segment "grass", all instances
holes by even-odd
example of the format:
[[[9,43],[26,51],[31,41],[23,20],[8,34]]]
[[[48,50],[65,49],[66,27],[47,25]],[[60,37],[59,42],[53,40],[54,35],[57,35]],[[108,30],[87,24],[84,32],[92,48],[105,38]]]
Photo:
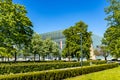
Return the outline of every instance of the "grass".
[[[111,69],[98,72],[96,72],[88,74],[75,77],[71,78],[64,79],[67,80],[120,80],[120,67],[118,67],[116,68]]]

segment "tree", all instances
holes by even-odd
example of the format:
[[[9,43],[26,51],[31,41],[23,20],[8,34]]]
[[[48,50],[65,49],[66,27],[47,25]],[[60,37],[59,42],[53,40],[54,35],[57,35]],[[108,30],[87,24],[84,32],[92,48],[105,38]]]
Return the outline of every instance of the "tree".
[[[13,0],[0,0],[0,18],[1,16],[0,21],[0,35],[2,43],[0,43],[0,46],[6,47],[4,46],[10,45],[12,48],[13,44],[17,50],[17,52],[15,54],[15,62],[17,58],[17,56],[16,58],[18,52],[24,47],[28,45],[29,45],[30,41],[32,37],[33,30],[32,29],[32,23],[28,17],[26,16],[27,12],[24,6],[23,6],[19,4],[15,4],[11,1]]]
[[[23,55],[23,56],[25,59],[26,60],[28,56],[31,56],[31,52],[30,47],[29,45],[27,48],[22,49],[22,51],[21,51]]]
[[[96,56],[100,56],[101,55],[99,50],[97,48],[96,50],[95,48],[94,53]]]
[[[41,56],[43,57],[43,61],[45,57],[49,57],[48,58],[53,56],[54,57],[56,58],[59,54],[59,48],[57,43],[51,40],[51,38],[47,38],[43,41],[43,45],[42,48],[43,48],[41,52],[42,52]]]
[[[110,6],[108,6],[105,10],[105,11],[108,15],[106,18],[106,19],[108,22],[110,27],[108,28],[107,29],[105,33],[104,32],[104,37],[102,41],[102,43],[106,46],[108,46],[108,50],[109,50],[111,55],[115,58],[119,58],[120,56],[119,51],[119,47],[118,47],[120,44],[119,42],[120,36],[119,32],[120,34],[120,12],[119,14],[120,10],[120,0],[108,0],[109,4],[110,2]]]
[[[0,56],[2,59],[3,62],[3,58],[6,54],[6,49],[4,47],[0,47]]]
[[[70,40],[69,42],[66,38],[66,43],[64,49],[62,51],[62,57],[66,58],[67,56],[68,58],[69,62],[72,55],[73,58],[75,56],[71,53],[70,48]],[[68,33],[68,35],[69,35],[69,34]]]
[[[109,54],[109,50],[107,46],[103,45],[100,45],[102,46],[98,46],[94,51],[94,54],[97,56],[103,56],[106,61]]]
[[[55,59],[56,61],[58,56],[59,58],[59,47],[57,43],[55,42],[53,42],[52,49],[52,55]]]
[[[118,26],[114,27],[116,26],[112,26],[108,28],[104,34],[104,39],[103,37],[102,43],[107,46],[108,46],[108,50],[109,50],[111,55],[115,58],[119,58],[120,56],[119,51],[119,47],[120,43],[119,42],[120,36],[119,32],[120,34],[120,27]]]
[[[109,51],[107,46],[100,46],[100,52],[102,56],[103,56],[106,61],[109,54]]]
[[[2,47],[0,47],[0,57],[2,58],[2,62],[4,57],[6,59],[7,57],[9,62],[9,58],[12,58],[12,51],[14,50],[9,51],[10,49]]]
[[[105,9],[106,14],[109,15],[104,19],[107,20],[109,25],[111,26],[120,25],[120,12],[119,14],[120,10],[120,0],[107,0],[110,5],[107,7]]]
[[[120,36],[119,39],[113,40],[111,44],[110,42],[109,48],[110,52],[113,57],[117,59],[120,58]]]
[[[87,30],[88,26],[83,22],[81,21],[77,23],[76,22],[75,26],[71,26],[70,28],[64,30],[63,33],[65,35],[66,39],[66,44],[64,49],[63,50],[63,55],[67,57],[68,56],[75,57],[73,56],[77,57],[78,61],[80,59],[81,55],[81,51],[80,51],[82,47],[82,50],[83,56],[87,58],[87,60],[90,56],[90,49],[92,41],[91,36],[91,32],[88,32]],[[76,34],[78,33],[81,33],[82,35],[82,46],[80,45],[81,41],[80,35]]]
[[[43,43],[42,39],[40,35],[36,33],[34,33],[32,38],[31,45],[32,52],[34,55],[34,60],[35,62],[35,57],[37,53],[39,56],[39,61],[40,59],[40,53],[41,55],[40,51],[44,48],[41,47],[43,47]]]

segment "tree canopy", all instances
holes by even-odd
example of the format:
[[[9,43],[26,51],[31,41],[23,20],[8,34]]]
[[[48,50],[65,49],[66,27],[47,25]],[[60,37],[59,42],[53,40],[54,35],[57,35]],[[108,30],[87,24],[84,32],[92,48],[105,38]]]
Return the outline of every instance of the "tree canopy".
[[[108,16],[104,19],[107,20],[109,25],[112,26],[119,25],[120,23],[120,0],[107,0],[109,4],[109,6],[105,8],[105,12]]]
[[[35,33],[33,34],[32,41],[31,41],[31,50],[32,50],[32,54],[34,54],[34,60],[35,60],[35,57],[36,55],[39,55],[39,58],[42,57],[44,61],[45,57],[51,57],[51,56],[57,58],[59,56],[59,47],[58,44],[52,40],[51,40],[51,38],[47,38],[44,41],[42,38],[39,34]],[[39,60],[40,60],[40,59]]]
[[[105,11],[108,16],[105,18],[107,20],[110,27],[109,26],[104,34],[104,37],[102,41],[103,44],[107,46],[109,50],[111,55],[115,58],[119,58],[120,56],[120,46],[119,48],[120,42],[120,0],[109,0],[107,1],[111,4],[106,8],[105,7]]]
[[[82,50],[83,56],[87,58],[87,60],[90,56],[90,49],[92,42],[91,36],[91,32],[88,32],[87,30],[88,26],[83,22],[81,21],[77,23],[73,26],[69,27],[69,28],[64,30],[63,33],[65,35],[66,39],[66,44],[64,49],[63,50],[63,54],[61,54],[65,57],[69,56],[73,57],[77,57],[78,59],[78,61],[81,55],[81,51],[80,51],[82,47]],[[81,44],[81,40],[80,35],[82,38],[82,46],[79,44]],[[81,34],[76,34],[79,33]]]
[[[13,0],[0,0],[0,37],[1,39],[0,46],[5,47],[9,47],[7,46],[11,47],[15,46],[15,49],[16,47],[18,51],[17,51],[18,53],[21,48],[22,50],[22,47],[29,45],[30,41],[32,37],[33,30],[32,29],[32,23],[28,17],[26,16],[27,12],[24,6],[19,4],[15,4],[11,1]],[[16,52],[15,55],[16,56]],[[16,57],[15,58],[16,61]]]

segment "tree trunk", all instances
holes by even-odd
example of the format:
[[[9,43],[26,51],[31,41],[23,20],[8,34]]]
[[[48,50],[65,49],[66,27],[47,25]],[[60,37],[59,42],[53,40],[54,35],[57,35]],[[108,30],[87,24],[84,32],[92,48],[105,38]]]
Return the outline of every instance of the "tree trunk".
[[[39,55],[39,62],[40,60],[40,53]]]
[[[26,56],[24,56],[25,58],[25,62],[26,60]]]
[[[2,55],[1,59],[2,57],[2,63],[4,61],[4,57]]]
[[[45,58],[43,55],[43,58],[42,56],[44,62]]]
[[[17,59],[17,53],[15,51],[15,60],[14,60],[16,63]]]
[[[36,54],[34,54],[34,60],[35,62],[35,58]]]
[[[107,62],[107,56],[104,57]]]
[[[80,58],[76,58],[78,59],[79,62],[80,60]]]
[[[59,55],[59,60],[61,60],[61,57]]]
[[[56,55],[54,60],[58,60],[57,59]]]
[[[68,56],[68,61],[70,61],[70,56]]]
[[[8,60],[9,62],[9,58],[8,56]]]
[[[5,56],[5,63],[7,61]]]
[[[61,59],[62,50],[60,48],[59,59],[60,61]]]

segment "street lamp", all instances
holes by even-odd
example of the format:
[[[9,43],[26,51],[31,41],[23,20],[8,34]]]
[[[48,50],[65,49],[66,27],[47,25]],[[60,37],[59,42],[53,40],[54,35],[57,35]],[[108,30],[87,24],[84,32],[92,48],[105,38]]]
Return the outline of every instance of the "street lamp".
[[[80,41],[81,49],[81,68],[83,63],[83,59],[82,48],[82,33],[78,33],[76,34],[80,34],[81,43]]]

